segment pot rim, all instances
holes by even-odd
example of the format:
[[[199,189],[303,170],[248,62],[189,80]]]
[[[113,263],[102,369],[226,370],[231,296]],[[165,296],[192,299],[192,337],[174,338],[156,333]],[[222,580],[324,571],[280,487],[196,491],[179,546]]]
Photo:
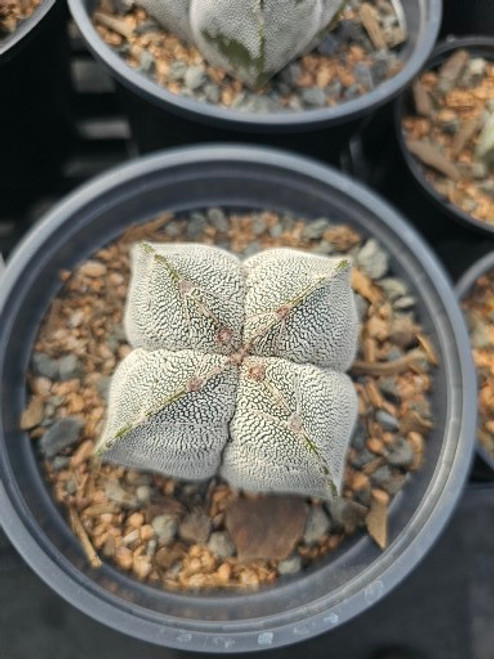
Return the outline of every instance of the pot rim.
[[[121,83],[132,91],[146,100],[162,108],[191,119],[229,129],[253,132],[285,132],[295,128],[300,131],[308,131],[357,119],[371,110],[376,109],[397,95],[420,70],[435,44],[440,28],[442,16],[442,0],[417,0],[421,5],[421,12],[428,11],[428,16],[424,19],[423,36],[422,41],[418,44],[400,72],[392,78],[382,83],[370,92],[359,98],[348,101],[331,108],[289,113],[253,113],[239,112],[174,94],[133,69],[100,38],[91,21],[86,6],[86,0],[68,0],[69,9],[82,35],[95,57],[109,67],[113,76]]]
[[[455,287],[459,302],[463,301],[473,288],[477,279],[484,274],[491,270],[494,270],[494,251],[492,251],[482,257],[475,262],[466,270],[457,283]],[[477,452],[486,465],[494,472],[494,456],[491,456],[483,446],[479,440],[477,440]]]
[[[409,86],[394,102],[394,121],[395,133],[401,154],[415,181],[428,198],[449,215],[454,220],[470,229],[494,239],[494,225],[478,220],[453,204],[447,199],[438,193],[435,189],[427,180],[424,174],[425,168],[410,152],[406,146],[403,132],[401,126],[401,121],[404,113],[405,99],[410,90]],[[494,37],[479,35],[471,35],[462,37],[449,37],[439,43],[424,66],[421,72],[437,67],[449,52],[462,48],[469,50],[488,48],[492,49],[492,59],[494,63]]]
[[[474,447],[476,381],[466,328],[453,291],[443,270],[430,250],[394,209],[368,189],[330,168],[311,160],[276,150],[238,146],[205,145],[156,154],[118,167],[81,187],[60,203],[26,236],[9,261],[3,277],[0,293],[0,316],[5,310],[7,301],[20,276],[31,266],[41,244],[58,229],[68,225],[73,215],[113,189],[135,184],[137,191],[143,194],[143,177],[189,165],[223,163],[255,166],[264,163],[281,173],[304,176],[336,189],[373,210],[382,223],[404,244],[414,245],[423,268],[428,274],[442,303],[441,316],[436,319],[452,349],[445,357],[444,369],[458,368],[464,387],[451,388],[450,395],[456,399],[453,413],[448,399],[448,431],[457,438],[450,465],[440,462],[427,488],[427,493],[404,529],[388,549],[347,583],[348,595],[329,608],[326,600],[331,594],[302,606],[296,604],[283,613],[265,617],[215,623],[215,631],[210,631],[211,623],[165,617],[136,605],[132,608],[127,602],[104,590],[65,559],[45,535],[38,541],[34,536],[39,533],[31,514],[24,509],[11,467],[0,454],[0,520],[6,532],[23,557],[56,592],[85,613],[123,632],[144,640],[174,648],[220,653],[272,648],[297,642],[327,631],[358,614],[385,595],[407,575],[437,539],[459,499],[470,465]],[[0,339],[7,326],[7,322],[0,326]],[[413,535],[403,532],[417,526]]]
[[[25,39],[32,36],[32,33],[55,5],[57,0],[42,0],[41,4],[37,7],[30,17],[23,21],[19,27],[10,35],[0,41],[0,65],[3,57],[10,56],[19,47],[23,45],[21,42]]]

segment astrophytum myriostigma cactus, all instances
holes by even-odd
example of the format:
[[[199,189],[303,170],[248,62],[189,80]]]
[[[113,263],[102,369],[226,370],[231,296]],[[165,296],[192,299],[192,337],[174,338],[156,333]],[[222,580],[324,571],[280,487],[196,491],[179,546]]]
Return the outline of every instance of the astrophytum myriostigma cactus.
[[[205,57],[212,65],[224,68],[251,86],[261,85],[296,57],[306,51],[325,30],[345,2],[341,0],[138,0],[137,4],[143,7],[165,27],[181,38],[196,45]]]
[[[242,261],[222,249],[197,244],[163,245],[143,242],[132,246],[132,275],[125,316],[125,329],[133,351],[119,366],[112,380],[106,426],[96,451],[105,460],[136,468],[156,471],[175,478],[200,481],[219,473],[233,486],[250,491],[283,492],[328,498],[340,490],[347,447],[356,417],[357,401],[353,384],[344,371],[350,366],[356,351],[358,327],[355,303],[350,283],[350,260],[324,257],[290,249],[270,249]]]

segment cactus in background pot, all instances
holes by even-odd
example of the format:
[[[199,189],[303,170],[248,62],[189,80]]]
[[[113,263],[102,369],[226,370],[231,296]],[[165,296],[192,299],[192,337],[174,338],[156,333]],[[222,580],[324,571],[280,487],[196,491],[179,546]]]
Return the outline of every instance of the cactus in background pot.
[[[125,317],[126,334],[134,350],[119,366],[112,381],[106,427],[96,450],[103,459],[184,479],[203,480],[219,473],[234,486],[250,491],[285,492],[328,499],[341,488],[344,460],[356,416],[357,398],[351,380],[342,372],[350,366],[356,351],[358,326],[355,302],[350,283],[350,262],[346,259],[318,256],[290,249],[269,249],[242,262],[222,249],[194,244],[170,245],[139,243],[132,248],[132,276]]]
[[[212,65],[224,68],[251,86],[258,87],[262,85],[291,61],[312,46],[329,25],[344,3],[340,0],[138,0],[137,4],[143,7],[165,27],[181,38],[196,45],[204,56]]]

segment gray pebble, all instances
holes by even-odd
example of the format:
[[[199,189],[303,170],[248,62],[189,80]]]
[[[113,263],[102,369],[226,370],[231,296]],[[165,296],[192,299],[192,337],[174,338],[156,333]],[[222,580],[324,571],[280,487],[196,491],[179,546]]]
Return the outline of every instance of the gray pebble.
[[[316,87],[309,88],[303,89],[301,96],[302,99],[305,104],[312,107],[324,107],[326,104],[326,97],[325,93],[320,87]]]
[[[50,396],[47,401],[56,407],[58,407],[62,405],[65,399],[61,396]]]
[[[186,225],[186,232],[187,238],[194,240],[198,238],[203,232],[207,225],[207,221],[205,216],[201,214],[197,213],[193,213],[190,218]]]
[[[43,353],[33,353],[32,362],[32,368],[36,375],[45,377],[51,380],[57,380],[59,375],[59,364],[58,360],[54,359]]]
[[[302,69],[300,65],[296,63],[292,63],[287,66],[281,71],[279,75],[281,80],[285,83],[291,87],[295,86],[297,81],[302,74]]]
[[[402,437],[398,437],[393,442],[391,446],[391,451],[388,457],[388,461],[390,465],[398,467],[406,467],[410,465],[414,457],[412,449],[406,439]]]
[[[359,84],[355,83],[351,85],[344,91],[343,96],[345,100],[352,100],[361,96],[362,94],[361,89]]]
[[[360,250],[357,257],[357,263],[361,268],[371,279],[378,280],[385,276],[389,268],[389,257],[383,249],[379,245],[375,239],[369,239]]]
[[[200,511],[193,511],[184,517],[184,518],[180,523],[178,531],[180,538],[186,541],[202,544],[207,542],[211,528],[211,520],[208,515]]]
[[[404,352],[399,348],[397,346],[393,346],[393,347],[389,349],[386,355],[386,360],[389,361],[394,361],[399,359],[403,357],[404,356]]]
[[[361,428],[355,429],[355,431],[353,436],[351,440],[351,445],[355,450],[360,451],[364,449],[366,439],[366,435]]]
[[[310,252],[315,254],[319,254],[326,255],[331,254],[335,251],[333,244],[326,240],[322,240],[310,248]]]
[[[368,450],[365,447],[362,451],[358,452],[352,461],[353,466],[360,468],[368,463],[375,458],[375,455]]]
[[[137,487],[136,492],[136,496],[139,502],[146,503],[150,500],[151,496],[151,488],[147,485],[141,485]]]
[[[176,534],[178,526],[175,518],[170,515],[164,514],[156,517],[152,520],[151,525],[161,544],[168,544],[172,541]]]
[[[304,228],[303,233],[303,238],[310,240],[316,240],[322,237],[324,233],[328,228],[330,224],[326,218],[321,218],[308,222]]]
[[[53,460],[51,464],[52,469],[55,471],[59,471],[63,469],[68,465],[70,461],[70,457],[60,456],[56,456]]]
[[[51,417],[55,414],[56,408],[53,404],[49,403],[47,403],[44,407],[44,415],[48,417]]]
[[[483,182],[478,185],[479,190],[485,194],[489,196],[494,198],[494,181],[492,180],[488,180],[484,182]]]
[[[333,100],[337,100],[341,97],[342,89],[343,91],[343,86],[340,80],[336,79],[329,84],[325,89],[326,95]]]
[[[58,360],[59,364],[59,377],[61,381],[66,381],[77,378],[81,375],[82,371],[82,366],[80,362],[76,356],[72,354],[69,354],[62,357]]]
[[[300,572],[302,566],[302,562],[300,556],[294,555],[282,561],[278,564],[278,573],[281,575],[291,575]]]
[[[251,222],[250,226],[252,231],[255,236],[259,236],[263,234],[266,230],[266,223],[265,218],[261,215],[257,215],[252,216]]]
[[[208,550],[218,559],[224,559],[233,556],[235,553],[235,547],[229,536],[226,532],[213,532],[210,537],[207,546]]]
[[[100,395],[104,401],[108,401],[110,387],[112,379],[110,376],[102,376],[98,381],[96,385],[98,391]]]
[[[77,489],[76,484],[73,479],[68,479],[65,483],[65,489],[68,495],[75,495]]]
[[[333,521],[340,527],[344,528],[347,533],[353,533],[364,520],[367,511],[364,507],[354,502],[341,498],[339,498],[326,504],[327,507]]]
[[[253,241],[247,246],[243,252],[243,254],[246,258],[253,255],[257,253],[261,250],[261,247],[258,241]]]
[[[362,322],[366,315],[369,308],[369,304],[363,297],[358,294],[354,295],[359,321]]]
[[[408,288],[404,281],[397,278],[390,278],[384,278],[379,281],[379,285],[382,289],[386,297],[392,300],[394,300],[401,297],[405,297],[408,293]]]
[[[400,398],[395,380],[391,377],[387,377],[380,381],[379,386],[382,393],[389,399],[393,402],[399,402]]]
[[[283,228],[281,224],[277,223],[269,229],[269,233],[271,237],[276,238],[280,237],[281,236],[283,232]]]
[[[220,232],[225,233],[228,231],[229,227],[227,215],[219,208],[210,208],[207,213],[208,219],[212,226]]]
[[[184,62],[178,60],[174,60],[171,64],[169,68],[169,72],[168,74],[170,79],[174,81],[178,81],[183,80],[188,70],[187,64]]]
[[[192,91],[195,91],[204,85],[207,79],[205,72],[203,68],[193,66],[195,67],[189,67],[186,72],[184,78],[184,82],[187,88]]]
[[[398,474],[400,475],[391,476],[387,480],[383,480],[380,484],[380,487],[392,496],[395,496],[404,486],[407,480],[407,474]]]
[[[204,88],[204,92],[207,100],[211,103],[216,104],[220,102],[221,92],[219,86],[213,83],[208,83]]]
[[[80,432],[84,424],[80,419],[72,417],[66,417],[56,421],[42,437],[40,443],[41,450],[46,457],[51,458],[78,441]]]
[[[137,24],[134,29],[134,33],[137,35],[142,35],[148,33],[155,32],[159,32],[161,28],[157,22],[153,19],[149,18],[142,22]]]
[[[331,524],[330,520],[322,508],[318,506],[316,507],[312,507],[309,514],[303,538],[303,542],[308,545],[312,545],[320,538],[329,531]]]
[[[372,74],[369,66],[363,63],[357,63],[353,68],[353,73],[357,81],[364,87],[368,90],[371,90],[374,86]]]
[[[392,474],[390,467],[388,465],[384,465],[371,474],[372,482],[377,486],[381,486],[385,482],[391,478]]]
[[[416,305],[417,301],[413,296],[406,296],[397,299],[393,305],[394,308],[401,311],[410,309]]]
[[[340,44],[337,38],[332,33],[328,33],[326,36],[316,49],[322,55],[331,57],[331,56],[335,55],[339,48]]]
[[[156,67],[154,58],[148,50],[143,50],[139,56],[139,70],[147,74],[152,75],[154,72]]]
[[[376,418],[377,422],[381,425],[384,430],[391,431],[395,431],[399,428],[399,424],[397,418],[384,410],[378,410],[376,414]]]

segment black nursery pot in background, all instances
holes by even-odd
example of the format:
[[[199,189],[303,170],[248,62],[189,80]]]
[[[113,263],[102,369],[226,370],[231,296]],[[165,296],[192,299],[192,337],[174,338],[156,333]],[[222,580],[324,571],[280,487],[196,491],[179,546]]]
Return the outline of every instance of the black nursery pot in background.
[[[477,34],[494,35],[494,2],[491,0],[446,0],[444,3],[444,14],[441,32],[442,36],[454,35]]]
[[[70,66],[66,4],[61,0],[43,0],[37,10],[11,35],[0,41],[0,194],[2,215],[22,211],[27,201],[26,189],[38,194],[48,188],[58,172],[64,157],[70,148],[73,134],[70,109]]]
[[[458,299],[461,303],[471,293],[477,281],[482,275],[486,275],[494,270],[494,252],[490,251],[481,258],[473,263],[469,269],[465,272],[457,284],[456,289]],[[477,452],[478,458],[475,463],[472,475],[475,480],[494,480],[494,457],[488,453],[479,440],[477,442]],[[493,246],[491,242],[491,251]]]
[[[493,248],[494,225],[479,221],[452,204],[435,190],[425,177],[425,168],[407,149],[402,129],[402,119],[412,107],[411,88],[407,88],[395,102],[370,118],[352,138],[343,158],[344,169],[378,190],[404,212],[416,227],[444,258],[453,277],[458,277],[478,258]],[[455,50],[464,48],[474,55],[494,61],[494,38],[485,36],[470,36],[441,42],[436,48],[423,70],[434,69],[441,65]],[[390,140],[390,127],[394,138]]]
[[[101,622],[136,637],[165,646],[217,654],[261,650],[292,644],[331,630],[375,604],[414,568],[444,527],[466,480],[473,450],[475,421],[475,377],[466,330],[453,292],[435,257],[400,216],[371,192],[336,171],[307,160],[269,149],[211,146],[173,151],[138,160],[106,174],[74,193],[50,213],[23,242],[9,262],[0,286],[0,380],[3,384],[0,394],[0,522],[23,557],[60,595]],[[28,435],[19,429],[19,417],[26,401],[25,374],[40,321],[60,287],[59,269],[72,268],[122,232],[130,223],[146,221],[165,211],[185,213],[214,206],[235,210],[269,209],[309,218],[324,216],[352,227],[364,236],[376,238],[390,255],[392,271],[408,283],[417,303],[422,325],[434,344],[440,364],[434,373],[433,401],[435,421],[427,442],[427,461],[392,507],[389,519],[389,547],[382,553],[367,536],[355,537],[318,565],[279,584],[253,593],[176,593],[153,588],[130,578],[107,563],[97,571],[89,567],[79,544],[47,490]]]
[[[251,113],[235,111],[173,94],[130,67],[104,43],[94,28],[90,16],[96,0],[69,0],[69,6],[78,27],[95,56],[109,68],[111,74],[117,81],[124,108],[130,120],[132,131],[138,150],[142,153],[177,145],[216,141],[243,141],[287,148],[332,162],[337,162],[341,149],[359,125],[362,118],[397,95],[418,72],[434,46],[441,23],[442,0],[405,0],[403,4],[409,37],[400,57],[405,61],[402,71],[363,96],[332,107],[308,111],[279,113]]]

